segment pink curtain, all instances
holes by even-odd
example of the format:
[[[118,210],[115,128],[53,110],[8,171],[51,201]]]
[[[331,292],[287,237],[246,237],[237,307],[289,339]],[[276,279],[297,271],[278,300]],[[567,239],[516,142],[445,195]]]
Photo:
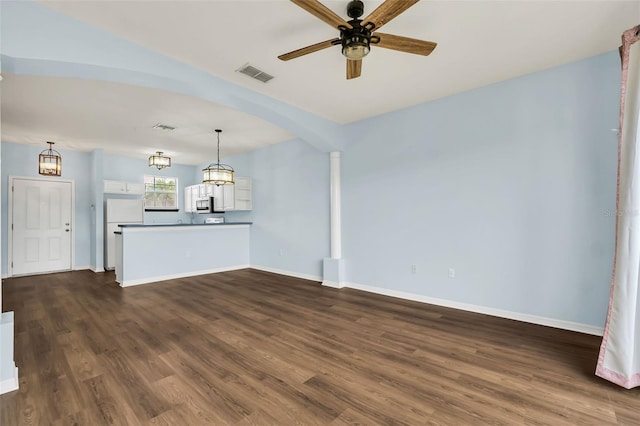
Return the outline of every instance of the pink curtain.
[[[596,370],[596,375],[628,389],[640,386],[640,185],[640,51],[640,25],[623,33],[620,51],[622,59],[622,84],[618,157],[617,214],[615,252],[613,274],[607,318]]]

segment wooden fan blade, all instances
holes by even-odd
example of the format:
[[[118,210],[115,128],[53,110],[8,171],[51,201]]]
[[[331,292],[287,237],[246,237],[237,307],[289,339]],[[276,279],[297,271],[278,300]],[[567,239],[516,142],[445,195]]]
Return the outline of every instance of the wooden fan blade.
[[[343,19],[325,6],[317,0],[290,0],[292,2],[323,21],[336,28],[343,26],[350,29],[353,27]]]
[[[339,44],[340,40],[338,37],[334,39],[328,40],[312,45],[278,56],[279,59],[286,61],[311,53],[330,47],[334,45]]]
[[[372,45],[394,50],[415,54],[426,56],[430,54],[434,50],[437,45],[437,43],[399,36],[381,33],[375,33],[380,39],[378,43]]]
[[[366,17],[362,20],[361,25],[365,27],[367,23],[371,23],[375,25],[374,29],[378,29],[393,19],[420,0],[387,0],[383,3]]]
[[[362,65],[362,61],[361,59],[357,60],[348,60],[347,58],[347,80],[355,78],[360,77],[361,73]]]

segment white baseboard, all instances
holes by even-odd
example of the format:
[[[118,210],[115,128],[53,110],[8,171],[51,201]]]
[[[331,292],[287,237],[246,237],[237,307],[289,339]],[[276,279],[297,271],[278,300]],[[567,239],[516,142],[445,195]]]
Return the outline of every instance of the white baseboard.
[[[72,269],[73,271],[86,270],[90,270],[92,269],[90,265],[86,265],[82,266],[73,266]]]
[[[345,287],[344,284],[335,282],[334,281],[324,280],[322,281],[322,285],[327,287],[339,289]]]
[[[289,276],[318,282],[322,282],[322,277],[308,274],[304,274],[296,272],[289,271],[267,267],[251,264],[253,265],[248,266],[253,269],[269,272],[281,275]]]
[[[150,283],[169,280],[182,278],[201,275],[223,272],[241,269],[245,269],[251,267],[248,265],[236,265],[238,266],[233,266],[221,268],[204,270],[188,272],[184,273],[161,276],[152,277],[135,280],[125,280],[124,282],[120,283],[121,287],[126,287]]]
[[[0,395],[6,393],[19,389],[18,369],[14,362],[13,366],[14,372],[14,376],[6,380],[0,381]]]
[[[520,313],[470,304],[443,299],[434,298],[416,294],[403,292],[377,287],[348,282],[342,286],[345,287],[388,296],[462,310],[504,318],[520,321],[588,334],[602,336],[604,331],[603,327],[598,327],[585,324]]]
[[[88,269],[95,273],[100,273],[105,272],[105,268],[104,270],[103,268],[97,269],[93,267],[89,267]]]

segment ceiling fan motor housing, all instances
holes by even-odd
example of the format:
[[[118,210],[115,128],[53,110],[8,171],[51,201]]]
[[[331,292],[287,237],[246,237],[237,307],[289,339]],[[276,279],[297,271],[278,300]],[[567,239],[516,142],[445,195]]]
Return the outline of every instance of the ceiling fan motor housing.
[[[364,3],[360,0],[353,0],[348,3],[347,8],[347,15],[353,19],[356,19],[363,15],[364,11]]]

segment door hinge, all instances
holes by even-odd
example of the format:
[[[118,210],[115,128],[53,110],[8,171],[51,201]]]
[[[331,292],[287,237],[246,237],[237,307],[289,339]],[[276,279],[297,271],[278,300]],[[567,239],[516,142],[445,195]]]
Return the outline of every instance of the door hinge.
[[[13,268],[14,264],[13,265],[13,260],[11,263],[11,267]]]
[[[13,222],[11,225],[11,230],[15,229],[14,228]]]

